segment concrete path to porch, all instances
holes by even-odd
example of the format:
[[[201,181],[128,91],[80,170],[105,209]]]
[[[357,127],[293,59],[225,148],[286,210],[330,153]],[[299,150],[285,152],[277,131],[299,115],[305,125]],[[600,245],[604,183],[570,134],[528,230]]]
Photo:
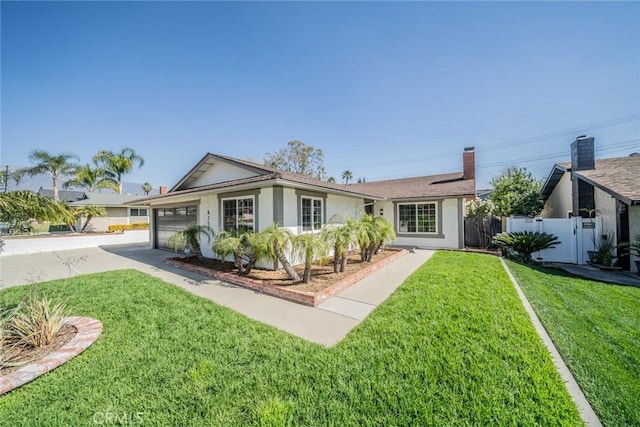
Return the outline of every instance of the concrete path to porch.
[[[416,250],[402,257],[314,308],[283,300],[172,267],[165,264],[164,259],[173,255],[166,251],[150,249],[145,245],[137,244],[47,252],[33,254],[6,256],[0,257],[0,277],[2,285],[7,287],[63,278],[84,274],[123,269],[135,269],[149,274],[249,317],[310,341],[326,346],[333,346],[343,339],[347,334],[401,285],[404,280],[435,253],[429,250]]]
[[[566,264],[556,263],[553,265],[571,274],[593,280],[615,284],[640,287],[640,276],[636,273],[625,272],[621,271],[601,270],[595,267],[587,265]]]

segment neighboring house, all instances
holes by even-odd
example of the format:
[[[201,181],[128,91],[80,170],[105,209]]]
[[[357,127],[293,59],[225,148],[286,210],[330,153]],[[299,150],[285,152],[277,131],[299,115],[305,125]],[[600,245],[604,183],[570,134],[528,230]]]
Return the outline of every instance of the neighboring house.
[[[332,183],[306,176],[274,169],[264,165],[220,155],[208,153],[181,179],[167,193],[135,201],[151,208],[151,247],[173,249],[168,241],[172,234],[193,225],[208,225],[216,231],[242,228],[259,231],[275,222],[297,233],[318,231],[338,213],[356,217],[363,211],[375,215],[382,215],[393,223],[398,235],[395,245],[436,248],[462,248],[464,243],[463,222],[464,202],[475,196],[475,156],[473,148],[467,148],[463,155],[464,172],[347,185]],[[203,245],[203,254],[213,256],[211,245]]]
[[[543,216],[551,218],[565,218],[573,216],[590,217],[590,212],[602,218],[603,233],[611,234],[615,243],[628,242],[640,233],[640,156],[631,156],[596,160],[594,153],[594,137],[578,137],[571,145],[571,162],[555,164],[550,173],[542,189],[542,199],[544,203]],[[619,263],[628,271],[635,264],[630,262],[629,257],[621,257]]]
[[[139,203],[130,203],[141,198],[137,195],[126,195],[107,193],[76,191],[59,190],[59,196],[60,200],[65,202],[72,207],[77,207],[87,205],[94,205],[103,207],[106,211],[106,216],[102,217],[93,217],[90,222],[85,231],[98,232],[107,231],[110,225],[122,225],[138,223],[149,223],[149,211],[147,207]],[[53,190],[46,190],[41,188],[38,192],[39,195],[53,198]]]

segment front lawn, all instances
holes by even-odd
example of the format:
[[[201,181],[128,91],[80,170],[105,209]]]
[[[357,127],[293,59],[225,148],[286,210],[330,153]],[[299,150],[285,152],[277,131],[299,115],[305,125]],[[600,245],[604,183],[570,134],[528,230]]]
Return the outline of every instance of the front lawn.
[[[0,418],[2,425],[86,425],[105,422],[106,416],[144,425],[490,425],[581,425],[580,417],[504,271],[496,257],[474,254],[438,252],[337,346],[327,349],[255,321],[144,274],[130,270],[83,276],[38,285],[41,292],[64,295],[75,315],[86,315],[103,320],[104,334],[86,352],[52,372],[0,398]],[[3,291],[3,296],[14,302],[30,290],[20,286]]]
[[[557,270],[530,267],[510,262],[510,266],[521,287],[603,424],[613,426],[623,426],[640,425],[640,288],[611,285],[574,277]]]

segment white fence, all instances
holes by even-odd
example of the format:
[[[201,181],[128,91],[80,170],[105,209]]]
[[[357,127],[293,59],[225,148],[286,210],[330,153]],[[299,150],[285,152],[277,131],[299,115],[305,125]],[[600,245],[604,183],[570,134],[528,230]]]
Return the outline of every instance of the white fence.
[[[598,217],[593,219],[577,217],[571,218],[507,218],[507,232],[521,232],[525,231],[536,232],[544,232],[557,236],[561,243],[554,248],[548,249],[534,253],[532,257],[540,261],[565,263],[586,264],[589,260],[587,252],[595,250],[594,243],[602,233],[602,220]]]
[[[105,234],[97,234],[73,235],[50,237],[25,237],[5,238],[4,242],[4,246],[0,256],[8,256],[12,255],[54,251],[85,248],[112,245],[149,242],[149,230],[131,230],[123,233]]]

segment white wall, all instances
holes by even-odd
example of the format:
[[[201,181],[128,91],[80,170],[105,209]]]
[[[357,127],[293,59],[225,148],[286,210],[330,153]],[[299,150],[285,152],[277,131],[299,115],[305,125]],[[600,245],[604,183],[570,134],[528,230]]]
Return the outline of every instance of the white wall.
[[[364,200],[360,198],[329,194],[327,198],[327,205],[325,222],[329,222],[333,216],[340,214],[345,214],[349,216],[356,217],[359,210],[364,210]]]
[[[198,225],[209,226],[214,232],[216,234],[220,232],[219,227],[219,212],[217,195],[205,195],[200,197],[200,202],[198,206]],[[212,248],[213,242],[213,238],[210,242],[202,241],[201,244],[201,251],[204,256],[210,258],[214,256]]]
[[[216,161],[214,165],[210,166],[203,175],[198,178],[190,187],[195,187],[246,178],[257,176],[258,174],[236,166],[220,161]]]
[[[133,230],[122,233],[118,233],[101,235],[77,235],[49,237],[33,237],[5,238],[5,244],[0,256],[5,256],[21,254],[45,252],[74,249],[113,245],[136,243],[143,243],[149,241],[149,232],[146,230]]]
[[[568,212],[572,212],[572,195],[571,174],[566,171],[545,203],[542,216],[548,218],[568,218]]]

